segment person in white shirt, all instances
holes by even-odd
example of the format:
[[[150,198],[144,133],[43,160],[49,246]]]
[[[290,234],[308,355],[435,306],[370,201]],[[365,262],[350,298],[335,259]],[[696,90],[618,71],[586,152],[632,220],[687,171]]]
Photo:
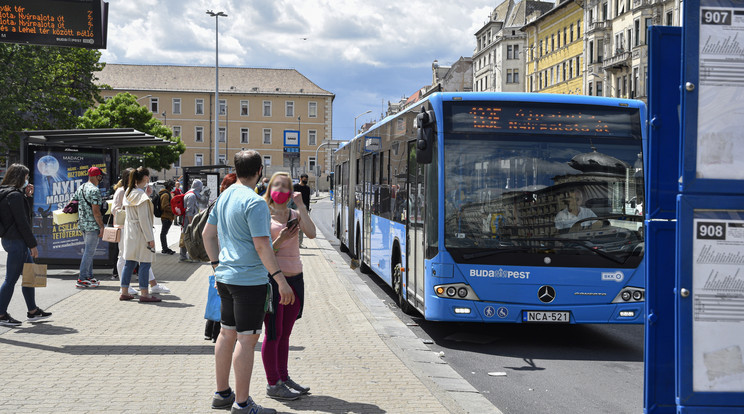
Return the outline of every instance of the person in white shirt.
[[[584,203],[583,193],[578,189],[574,189],[569,192],[568,197],[563,202],[566,203],[566,208],[558,212],[554,220],[556,228],[559,230],[569,230],[574,224],[580,220],[597,216],[591,209],[580,206]],[[592,220],[588,220],[581,223],[581,227],[585,228],[590,226],[596,221]]]

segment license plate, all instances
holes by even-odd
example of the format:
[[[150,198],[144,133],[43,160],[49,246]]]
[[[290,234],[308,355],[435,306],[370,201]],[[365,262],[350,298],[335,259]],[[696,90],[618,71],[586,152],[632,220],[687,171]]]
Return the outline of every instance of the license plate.
[[[523,322],[536,322],[559,323],[570,323],[570,312],[564,311],[523,311]]]

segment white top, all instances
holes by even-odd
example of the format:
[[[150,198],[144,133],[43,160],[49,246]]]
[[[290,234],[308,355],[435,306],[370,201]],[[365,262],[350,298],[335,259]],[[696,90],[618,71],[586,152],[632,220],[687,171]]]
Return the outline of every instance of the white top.
[[[555,218],[555,225],[557,229],[568,229],[572,227],[577,221],[587,218],[596,217],[596,214],[590,209],[582,207],[579,207],[579,211],[578,215],[573,215],[568,209],[564,209],[559,212],[558,213]],[[581,223],[581,227],[587,227],[591,226],[594,222],[593,220],[589,220]]]

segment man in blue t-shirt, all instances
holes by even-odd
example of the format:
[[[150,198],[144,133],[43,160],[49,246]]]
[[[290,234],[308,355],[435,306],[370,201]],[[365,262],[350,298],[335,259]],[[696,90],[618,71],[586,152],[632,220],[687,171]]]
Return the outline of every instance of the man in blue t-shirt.
[[[221,300],[221,330],[215,346],[215,357],[217,392],[213,395],[212,408],[223,409],[232,407],[234,412],[276,413],[276,411],[258,405],[248,396],[254,357],[254,350],[260,335],[266,309],[271,302],[269,276],[275,280],[279,288],[280,304],[289,305],[296,299],[277,263],[271,242],[270,224],[271,218],[267,204],[253,189],[262,176],[262,158],[257,151],[248,150],[236,153],[234,160],[238,182],[221,194],[211,212],[203,233],[204,246],[215,272],[218,290]],[[236,388],[234,394],[228,384],[231,360],[234,368]]]

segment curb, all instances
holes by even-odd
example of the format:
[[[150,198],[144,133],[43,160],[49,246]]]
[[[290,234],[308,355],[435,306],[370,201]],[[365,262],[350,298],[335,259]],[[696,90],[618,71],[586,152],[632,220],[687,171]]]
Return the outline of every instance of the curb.
[[[315,240],[322,254],[334,270],[340,282],[349,293],[351,297],[385,343],[392,351],[451,413],[485,413],[504,414],[496,407],[423,342],[392,312],[384,302],[377,297],[356,272],[350,269],[343,258],[330,243],[320,230]]]

